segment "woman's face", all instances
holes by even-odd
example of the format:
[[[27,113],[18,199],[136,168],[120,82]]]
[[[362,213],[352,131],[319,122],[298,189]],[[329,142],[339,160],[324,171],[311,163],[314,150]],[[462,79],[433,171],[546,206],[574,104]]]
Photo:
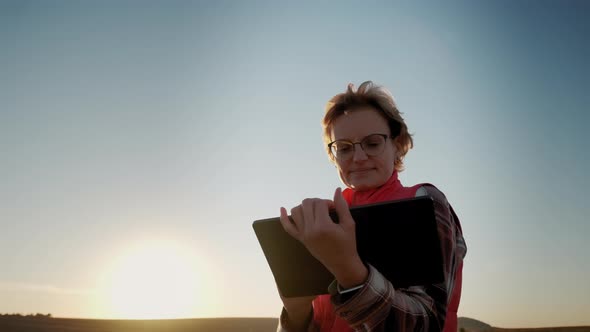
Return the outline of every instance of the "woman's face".
[[[337,158],[334,159],[342,181],[346,186],[358,191],[368,190],[376,188],[386,183],[393,173],[396,151],[395,145],[391,138],[387,138],[382,152],[374,156],[370,156],[365,153],[360,144],[355,144],[353,154],[348,160],[344,160]],[[360,142],[366,137],[373,134],[384,134],[390,137],[391,133],[386,119],[370,106],[362,109],[355,110],[339,117],[334,122],[332,128],[332,141],[339,140],[347,140],[355,143]]]

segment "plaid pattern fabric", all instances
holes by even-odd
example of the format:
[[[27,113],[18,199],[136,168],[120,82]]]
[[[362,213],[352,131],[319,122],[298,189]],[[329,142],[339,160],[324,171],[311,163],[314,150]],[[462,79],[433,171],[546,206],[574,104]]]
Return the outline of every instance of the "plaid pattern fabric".
[[[307,332],[342,332],[346,331],[369,332],[394,331],[438,331],[453,332],[457,331],[457,311],[460,297],[462,264],[467,250],[458,218],[443,193],[431,185],[420,185],[409,188],[401,186],[395,172],[390,181],[381,189],[396,193],[398,197],[393,197],[377,192],[366,198],[350,196],[346,197],[348,201],[358,204],[400,198],[399,196],[412,197],[420,187],[426,189],[426,194],[432,197],[435,203],[435,210],[443,253],[445,272],[445,282],[431,285],[394,289],[390,282],[376,269],[369,265],[369,276],[364,286],[351,294],[338,294],[335,283],[330,286],[330,295],[319,296],[313,303],[314,309]],[[284,309],[279,321],[278,332],[295,332],[289,328],[288,318]]]

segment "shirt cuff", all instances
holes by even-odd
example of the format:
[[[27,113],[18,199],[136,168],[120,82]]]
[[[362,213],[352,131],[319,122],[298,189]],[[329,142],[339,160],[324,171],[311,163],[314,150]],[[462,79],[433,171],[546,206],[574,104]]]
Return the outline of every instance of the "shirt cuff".
[[[347,321],[351,327],[362,323],[370,312],[377,310],[383,305],[389,305],[394,295],[394,289],[391,283],[377,270],[372,265],[368,264],[369,274],[367,281],[363,284],[361,288],[355,291],[349,296],[350,293],[338,294],[338,286],[335,281],[330,285],[329,289],[331,296],[331,300],[334,306],[335,313],[343,319]]]

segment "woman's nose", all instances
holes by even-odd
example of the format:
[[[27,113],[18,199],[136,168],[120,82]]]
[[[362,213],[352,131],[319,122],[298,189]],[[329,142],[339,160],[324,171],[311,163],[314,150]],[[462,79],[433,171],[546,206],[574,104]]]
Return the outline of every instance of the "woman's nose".
[[[368,157],[364,150],[363,151],[362,145],[358,144],[359,145],[355,145],[353,157],[353,161],[362,161],[368,159]]]

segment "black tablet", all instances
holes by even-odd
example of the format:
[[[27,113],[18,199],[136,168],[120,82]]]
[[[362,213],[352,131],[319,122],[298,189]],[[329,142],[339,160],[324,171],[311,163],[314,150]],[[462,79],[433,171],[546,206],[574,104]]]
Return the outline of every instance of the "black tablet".
[[[444,268],[440,243],[435,216],[434,201],[428,196],[353,207],[350,211],[356,223],[357,249],[362,260],[372,265],[378,270],[397,288],[444,282]],[[291,297],[327,294],[329,285],[335,277],[316,259],[312,256],[302,244],[285,232],[278,217],[253,221],[253,227],[281,294],[286,297]]]

